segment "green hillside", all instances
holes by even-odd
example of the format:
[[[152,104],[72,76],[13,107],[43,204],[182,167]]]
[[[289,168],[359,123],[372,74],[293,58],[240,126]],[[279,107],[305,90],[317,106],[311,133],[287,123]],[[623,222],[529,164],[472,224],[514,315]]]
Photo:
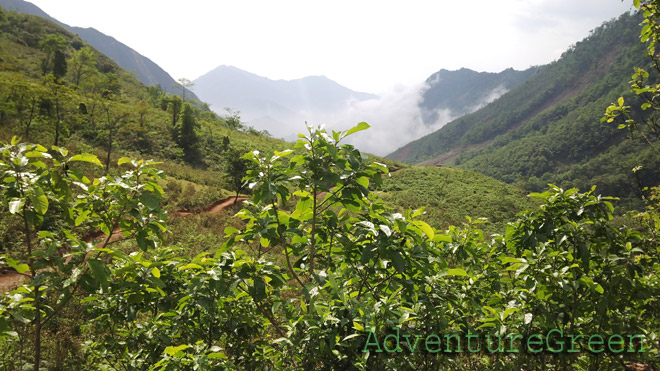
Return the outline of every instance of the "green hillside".
[[[93,151],[106,162],[108,155],[115,160],[127,154],[161,160],[170,176],[209,185],[226,186],[219,175],[207,171],[222,172],[227,166],[223,153],[232,149],[241,153],[255,149],[267,151],[283,147],[283,142],[244,126],[236,116],[228,122],[209,110],[205,104],[169,95],[157,87],[146,87],[108,58],[71,33],[43,18],[11,12],[3,12],[0,21],[0,124],[0,139],[7,141],[14,135],[22,136],[23,140],[65,146],[75,151]]]
[[[620,96],[630,96],[628,82],[635,66],[646,66],[650,62],[643,55],[644,46],[638,42],[641,16],[625,14],[618,19],[608,22],[593,31],[589,37],[573,46],[557,61],[539,68],[538,72],[523,83],[484,108],[454,121],[434,133],[411,143],[392,153],[388,157],[402,162],[456,165],[534,190],[544,189],[548,182],[566,187],[575,186],[586,190],[596,183],[601,193],[621,196],[637,196],[635,183],[630,171],[635,164],[641,164],[650,169],[656,169],[657,165],[648,146],[631,147],[626,141],[626,132],[599,122],[606,107]],[[657,184],[659,179],[651,172],[641,174],[645,184]]]
[[[389,205],[401,212],[408,209],[417,209],[424,206],[424,213],[420,218],[436,228],[443,230],[452,225],[460,225],[467,222],[466,217],[487,219],[487,223],[481,226],[487,234],[501,232],[506,222],[514,220],[517,212],[534,208],[536,204],[520,189],[484,175],[455,168],[428,166],[414,166],[399,170],[384,178],[382,198]]]

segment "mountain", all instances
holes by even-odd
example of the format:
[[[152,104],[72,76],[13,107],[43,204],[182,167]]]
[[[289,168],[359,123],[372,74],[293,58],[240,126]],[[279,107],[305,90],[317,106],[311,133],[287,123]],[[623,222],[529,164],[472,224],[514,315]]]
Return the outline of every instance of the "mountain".
[[[291,137],[302,130],[304,121],[312,122],[320,116],[330,116],[341,110],[351,101],[359,101],[378,98],[372,94],[356,92],[340,85],[324,76],[311,76],[293,80],[273,80],[230,66],[222,65],[195,80],[193,89],[203,101],[208,102],[216,112],[223,113],[225,107],[240,112],[249,125],[261,130],[267,130],[276,136]]]
[[[627,140],[626,132],[600,122],[606,108],[620,96],[626,96],[627,102],[636,100],[629,92],[629,80],[635,66],[646,67],[649,62],[644,56],[644,47],[639,41],[640,15],[623,14],[619,19],[607,22],[593,31],[589,37],[573,46],[563,54],[559,60],[541,68],[527,80],[482,109],[453,121],[435,132],[410,143],[390,154],[389,158],[409,163],[419,163],[456,165],[534,190],[543,189],[549,182],[565,187],[576,186],[585,190],[597,183],[600,192],[611,195],[626,196],[638,195],[636,181],[631,173],[633,166],[642,165],[649,169],[659,168],[648,144]],[[652,172],[638,172],[645,184],[658,184]]]
[[[454,71],[443,69],[430,76],[426,81],[426,86],[423,92],[422,99],[419,105],[424,123],[428,125],[433,125],[439,120],[439,111],[450,112],[452,117],[459,117],[475,111],[496,99],[521,83],[538,71],[538,67],[532,67],[523,71],[518,71],[510,68],[498,73],[478,72],[464,68]]]
[[[104,34],[93,28],[87,28],[73,27],[65,24],[53,18],[33,4],[22,0],[0,0],[0,6],[8,10],[34,15],[51,20],[74,34],[78,35],[97,50],[114,60],[119,66],[128,71],[133,71],[139,80],[146,85],[160,85],[165,91],[175,94],[181,94],[181,87],[169,74],[148,58],[110,36]],[[191,98],[199,100],[194,94],[187,92]]]

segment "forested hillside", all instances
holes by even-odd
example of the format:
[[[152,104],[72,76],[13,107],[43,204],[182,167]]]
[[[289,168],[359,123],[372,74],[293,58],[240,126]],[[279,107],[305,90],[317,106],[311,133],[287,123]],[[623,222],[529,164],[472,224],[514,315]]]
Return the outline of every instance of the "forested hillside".
[[[625,14],[618,19],[608,22],[593,31],[588,38],[575,44],[557,61],[539,68],[538,72],[517,87],[482,109],[448,124],[440,130],[407,145],[387,157],[409,163],[451,164],[482,173],[533,190],[543,189],[549,183],[585,189],[596,183],[603,194],[639,197],[638,187],[630,170],[637,164],[649,169],[657,169],[657,157],[653,156],[651,148],[640,142],[638,148],[626,144],[626,132],[600,122],[604,107],[615,101],[620,95],[630,96],[628,83],[635,66],[648,66],[649,60],[643,55],[643,45],[637,42],[642,18],[638,15]],[[644,185],[658,184],[657,172],[648,170],[639,173]]]
[[[7,10],[34,15],[50,20],[58,24],[74,34],[78,35],[89,44],[114,60],[120,66],[127,71],[135,73],[138,79],[146,85],[151,86],[159,86],[164,90],[170,93],[177,93],[181,91],[182,87],[165,71],[149,59],[112,37],[104,34],[93,28],[72,27],[56,20],[44,12],[32,3],[21,0],[0,0],[0,6]],[[191,97],[198,99],[193,93],[188,92]]]
[[[98,151],[107,167],[122,154],[137,154],[165,161],[169,164],[188,164],[199,168],[222,171],[228,162],[221,156],[223,152],[235,151],[242,153],[254,148],[266,150],[281,146],[281,141],[270,138],[244,125],[238,116],[232,116],[226,121],[205,107],[175,95],[169,95],[157,87],[146,87],[108,58],[71,33],[43,18],[10,12],[2,14],[0,45],[1,56],[0,65],[0,120],[3,130],[0,135],[6,142],[14,134],[20,135],[26,140],[46,144],[65,145],[74,150]],[[174,173],[178,177],[187,177],[182,173]]]

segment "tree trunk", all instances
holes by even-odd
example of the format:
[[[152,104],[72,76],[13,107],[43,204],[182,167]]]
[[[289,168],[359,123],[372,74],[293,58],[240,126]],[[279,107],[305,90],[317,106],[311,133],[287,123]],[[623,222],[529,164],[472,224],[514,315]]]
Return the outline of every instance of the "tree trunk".
[[[54,145],[57,146],[59,145],[59,141],[60,123],[61,119],[60,118],[59,99],[55,99],[56,105],[56,119],[55,138]]]
[[[106,175],[109,171],[109,167],[110,165],[112,146],[112,136],[113,132],[112,127],[109,131],[108,143],[108,147],[106,161],[106,170],[105,168]]]

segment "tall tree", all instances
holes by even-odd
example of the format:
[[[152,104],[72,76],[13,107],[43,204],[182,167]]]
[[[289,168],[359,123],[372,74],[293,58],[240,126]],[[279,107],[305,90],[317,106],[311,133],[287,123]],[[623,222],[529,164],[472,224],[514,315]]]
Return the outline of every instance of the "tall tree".
[[[101,100],[103,111],[105,118],[105,128],[107,131],[106,155],[105,168],[105,172],[108,173],[110,165],[114,137],[121,125],[129,115],[121,103],[117,102],[113,94],[109,93],[110,94],[105,94]]]
[[[41,63],[42,75],[46,75],[48,72],[53,71],[54,67],[51,66],[52,59],[58,59],[57,55],[60,55],[59,60],[63,57],[63,52],[68,44],[68,43],[65,37],[59,34],[48,34],[40,41],[39,45],[46,54]],[[60,73],[62,70],[62,61],[60,60],[53,64],[60,64],[57,68]],[[65,66],[63,70],[67,70]]]
[[[163,108],[171,115],[171,123],[170,127],[172,139],[178,143],[179,139],[178,140],[179,132],[177,126],[181,113],[183,102],[179,96],[175,95],[165,98],[163,98],[162,103]]]
[[[232,129],[237,130],[245,130],[245,124],[241,120],[240,111],[234,110],[229,107],[224,108],[227,113],[223,118],[224,118],[226,126]]]
[[[96,69],[96,55],[90,48],[85,46],[78,50],[73,52],[70,63],[72,67],[71,71],[73,83],[79,87],[81,78],[86,74]]]
[[[190,90],[194,85],[191,80],[190,80],[186,78],[179,78],[178,81],[182,88],[182,99],[185,103],[186,97],[186,90]]]
[[[58,146],[60,135],[62,130],[63,122],[64,107],[69,100],[71,95],[71,90],[52,74],[48,74],[42,78],[48,92],[46,99],[50,100],[54,105],[54,112],[55,132],[54,145]]]
[[[181,124],[178,133],[178,143],[184,152],[184,159],[186,162],[193,163],[198,161],[200,157],[198,145],[199,139],[195,131],[197,125],[192,107],[190,104],[186,103],[183,106],[183,110]]]
[[[229,139],[225,136],[223,143],[225,150],[221,153],[225,163],[225,173],[229,179],[229,183],[231,190],[235,191],[234,205],[236,205],[239,196],[245,185],[243,178],[247,175],[247,171],[252,168],[252,162],[242,157],[244,153],[249,152],[246,150],[241,150],[229,144]]]

